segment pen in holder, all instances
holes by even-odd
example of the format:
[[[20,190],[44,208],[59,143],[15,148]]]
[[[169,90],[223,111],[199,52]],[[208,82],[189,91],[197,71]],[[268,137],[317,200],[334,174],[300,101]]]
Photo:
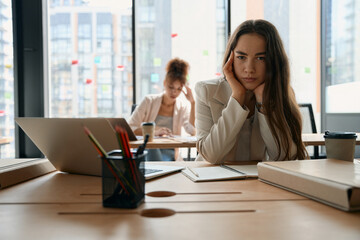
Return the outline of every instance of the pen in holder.
[[[123,155],[121,150],[114,150],[101,157],[102,161],[102,187],[103,207],[121,208],[137,208],[144,200],[145,180],[143,170],[139,167],[144,165],[146,152],[137,155],[133,151],[132,157],[128,158]]]

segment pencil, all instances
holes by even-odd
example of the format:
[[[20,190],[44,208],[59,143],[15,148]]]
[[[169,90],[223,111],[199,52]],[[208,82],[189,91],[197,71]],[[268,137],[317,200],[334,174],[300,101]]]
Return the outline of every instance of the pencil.
[[[100,144],[93,135],[89,129],[85,126],[84,125],[84,129],[85,133],[89,138],[92,142],[99,153],[102,157],[107,157],[107,153],[106,152],[102,147]]]
[[[196,171],[189,167],[186,168],[197,177],[199,177],[199,175]]]
[[[115,129],[117,133],[119,139],[119,144],[122,146],[124,154],[123,153],[124,158],[126,158],[129,160],[129,164],[132,177],[135,184],[137,186],[139,190],[141,189],[139,176],[138,173],[136,166],[135,160],[132,158],[132,154],[131,154],[129,142],[128,137],[126,130],[118,126],[115,126]]]
[[[116,124],[115,129],[117,138],[120,150],[122,151],[122,156],[125,157],[125,151],[121,137],[121,131],[119,126],[117,125]]]
[[[106,152],[99,143],[88,128],[85,125],[84,128],[85,133],[89,138],[95,147],[96,149],[103,158],[104,161],[111,172],[117,180],[118,182],[127,194],[129,194],[123,183],[117,174],[115,173],[114,168],[116,168],[113,164],[106,159],[108,156]],[[117,172],[121,174],[119,171]]]
[[[130,159],[131,157],[131,153],[129,148],[129,144],[126,142],[126,138],[125,137],[123,128],[122,128],[118,126],[115,127],[115,128],[119,138],[120,138],[119,140],[119,144],[121,145],[123,152],[123,154],[125,157]]]

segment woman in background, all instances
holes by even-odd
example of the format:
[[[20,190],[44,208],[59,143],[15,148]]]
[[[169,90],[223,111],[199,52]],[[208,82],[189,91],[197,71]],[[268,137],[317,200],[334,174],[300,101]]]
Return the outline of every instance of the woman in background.
[[[181,128],[184,127],[185,131],[191,135],[195,135],[195,129],[194,125],[195,119],[195,102],[190,88],[186,86],[187,76],[189,68],[189,65],[186,61],[176,58],[169,61],[166,68],[166,75],[163,83],[164,85],[164,92],[160,94],[149,95],[144,98],[142,102],[138,105],[128,121],[130,126],[136,135],[142,135],[141,122],[155,122],[156,126],[155,131],[155,136],[181,135]],[[157,149],[149,151],[147,159],[150,160],[160,160],[167,161],[182,160],[178,150],[170,149]],[[177,97],[179,97],[182,92],[191,105]],[[185,86],[186,91],[183,90]]]
[[[225,52],[223,67],[224,78],[197,83],[195,88],[197,97],[196,104],[196,121],[198,160],[204,159],[214,164],[226,162],[260,160],[280,160],[303,159],[309,157],[302,142],[302,121],[298,105],[296,101],[294,92],[290,85],[290,73],[288,59],[278,32],[272,24],[264,20],[249,20],[239,25],[229,39]]]

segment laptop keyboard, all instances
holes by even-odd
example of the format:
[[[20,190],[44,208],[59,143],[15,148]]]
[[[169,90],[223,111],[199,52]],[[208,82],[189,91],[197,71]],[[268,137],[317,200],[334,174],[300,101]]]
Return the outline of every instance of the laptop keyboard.
[[[144,175],[146,175],[158,172],[163,171],[159,169],[151,169],[145,168],[147,169],[142,169],[140,170],[144,171]]]

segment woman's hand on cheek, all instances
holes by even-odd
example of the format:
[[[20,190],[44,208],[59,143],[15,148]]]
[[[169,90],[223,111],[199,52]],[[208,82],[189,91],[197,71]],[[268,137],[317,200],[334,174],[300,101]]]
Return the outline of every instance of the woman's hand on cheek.
[[[244,87],[236,77],[234,74],[233,64],[234,62],[234,52],[232,51],[228,60],[224,66],[223,69],[224,74],[232,90],[232,97],[234,98],[242,105],[244,104],[245,98],[246,89]]]
[[[184,94],[187,100],[191,103],[195,103],[191,88],[185,85],[184,87],[186,88],[186,93],[183,89],[182,91]]]
[[[256,87],[253,92],[254,92],[256,98],[256,102],[261,103],[263,102],[263,92],[265,84],[265,82],[263,82],[263,83]]]

